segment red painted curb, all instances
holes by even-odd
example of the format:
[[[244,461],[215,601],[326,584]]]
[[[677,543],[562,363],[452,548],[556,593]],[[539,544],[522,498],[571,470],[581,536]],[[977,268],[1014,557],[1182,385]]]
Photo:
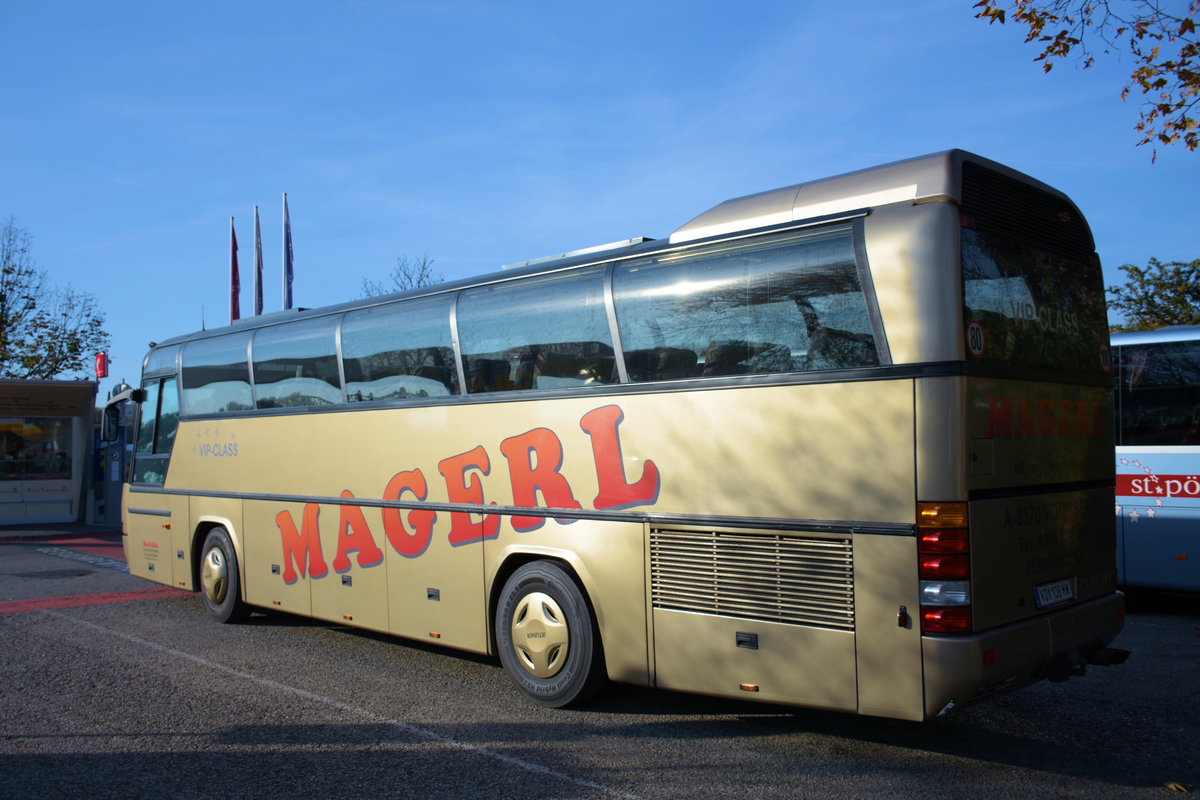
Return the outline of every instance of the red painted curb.
[[[0,602],[0,614],[96,605],[185,596],[191,593],[167,587],[149,589],[85,595],[42,598]]]

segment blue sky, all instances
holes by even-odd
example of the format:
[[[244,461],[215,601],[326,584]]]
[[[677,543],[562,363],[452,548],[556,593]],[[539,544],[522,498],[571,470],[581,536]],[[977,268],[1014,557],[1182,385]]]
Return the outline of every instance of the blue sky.
[[[1065,62],[1045,76],[1018,28],[976,21],[971,0],[835,3],[623,2],[604,3],[410,2],[39,2],[0,0],[5,65],[0,84],[0,219],[13,218],[34,237],[34,258],[54,280],[95,295],[112,335],[113,376],[101,383],[102,394],[123,377],[135,384],[148,342],[228,322],[228,218],[236,217],[245,313],[250,305],[254,205],[262,216],[267,311],[281,308],[281,194],[287,191],[295,246],[295,304],[311,308],[359,296],[363,278],[386,279],[398,256],[429,256],[449,280],[487,272],[507,263],[641,235],[659,238],[724,199],[954,147],[968,149],[1038,177],[1072,196],[1092,224],[1109,284],[1121,281],[1120,264],[1200,258],[1196,201],[1200,153],[1135,147],[1137,102],[1119,100],[1131,59],[1103,58],[1089,71]]]

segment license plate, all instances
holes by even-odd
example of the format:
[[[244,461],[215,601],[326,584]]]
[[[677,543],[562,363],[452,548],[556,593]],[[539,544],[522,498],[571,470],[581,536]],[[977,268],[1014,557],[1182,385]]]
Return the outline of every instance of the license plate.
[[[1038,608],[1044,608],[1062,603],[1074,599],[1073,583],[1069,578],[1035,587],[1036,604]]]

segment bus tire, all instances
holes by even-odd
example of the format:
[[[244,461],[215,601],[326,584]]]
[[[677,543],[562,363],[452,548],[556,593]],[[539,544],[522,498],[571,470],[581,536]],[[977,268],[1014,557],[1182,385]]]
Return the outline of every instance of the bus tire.
[[[223,623],[240,621],[248,616],[250,610],[242,601],[240,594],[240,578],[236,555],[227,531],[222,527],[214,527],[207,535],[203,543],[200,570],[201,592],[206,609],[214,618]]]
[[[502,664],[518,688],[531,699],[543,705],[556,708],[584,702],[596,694],[606,681],[600,637],[588,605],[579,586],[568,572],[556,563],[542,560],[526,564],[517,569],[507,581],[501,594],[494,622],[495,635]]]

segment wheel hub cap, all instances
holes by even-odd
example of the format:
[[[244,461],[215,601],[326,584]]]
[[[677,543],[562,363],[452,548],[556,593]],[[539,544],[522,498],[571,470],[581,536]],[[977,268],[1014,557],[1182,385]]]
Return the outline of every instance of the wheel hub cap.
[[[214,547],[204,557],[201,570],[201,582],[206,596],[215,604],[220,605],[225,599],[228,589],[228,571],[222,551]]]
[[[545,593],[535,592],[522,598],[513,617],[511,631],[514,650],[520,662],[536,678],[549,678],[560,671],[566,660],[569,647],[569,634],[564,613],[554,599]]]

